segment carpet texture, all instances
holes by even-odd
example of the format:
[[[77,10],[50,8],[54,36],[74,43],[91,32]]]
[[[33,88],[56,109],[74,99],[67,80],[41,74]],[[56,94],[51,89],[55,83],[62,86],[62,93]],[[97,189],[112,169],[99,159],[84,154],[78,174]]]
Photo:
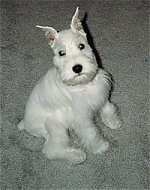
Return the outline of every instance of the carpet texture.
[[[133,189],[148,189],[148,145],[149,147],[148,139],[149,95],[148,91],[149,67],[149,8],[149,1],[136,0],[132,1],[110,0],[112,1],[92,0],[54,0],[45,1],[39,0],[30,1],[12,0],[1,0],[1,67],[1,110],[2,114],[1,127],[1,189],[26,189],[30,190],[43,189],[47,190],[52,189],[112,189],[116,190]],[[101,131],[111,144],[110,149],[103,155],[96,155],[88,154],[87,161],[80,165],[76,166],[72,166],[62,161],[50,161],[43,155],[41,151],[44,139],[36,138],[24,131],[18,131],[17,126],[19,120],[23,118],[25,105],[30,93],[38,79],[43,76],[52,64],[53,53],[47,43],[41,30],[35,27],[35,25],[46,25],[51,26],[59,31],[64,29],[69,28],[70,22],[77,6],[80,8],[80,17],[82,20],[87,12],[87,17],[86,22],[93,37],[95,46],[102,60],[103,67],[112,74],[115,81],[115,87],[112,95],[112,99],[120,108],[122,117],[124,122],[122,127],[117,130],[111,130],[107,128],[100,122],[98,124]]]

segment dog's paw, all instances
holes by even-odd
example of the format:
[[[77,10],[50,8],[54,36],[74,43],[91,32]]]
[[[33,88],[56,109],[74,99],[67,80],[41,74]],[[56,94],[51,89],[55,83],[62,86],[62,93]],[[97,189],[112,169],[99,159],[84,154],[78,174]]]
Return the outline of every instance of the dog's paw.
[[[92,152],[95,154],[103,154],[109,147],[109,143],[106,141],[100,140],[99,142],[92,147]]]
[[[80,164],[86,160],[86,154],[81,150],[73,148],[72,148],[68,149],[68,150],[65,157],[67,161],[71,163],[76,165],[79,164]]]
[[[24,124],[23,120],[21,120],[18,125],[18,128],[20,131],[24,129]]]
[[[43,152],[44,155],[48,158],[52,160],[57,160],[61,159],[63,160],[67,160],[69,163],[74,164],[76,165],[81,163],[85,161],[86,159],[86,154],[81,150],[79,150],[74,148],[60,149],[62,150],[58,149],[60,150],[54,149],[50,149],[46,147],[44,147],[42,152]]]
[[[105,125],[106,125],[111,129],[117,129],[121,127],[122,123],[121,118],[120,120],[119,116],[114,116],[110,118],[108,120],[108,117],[105,121]]]

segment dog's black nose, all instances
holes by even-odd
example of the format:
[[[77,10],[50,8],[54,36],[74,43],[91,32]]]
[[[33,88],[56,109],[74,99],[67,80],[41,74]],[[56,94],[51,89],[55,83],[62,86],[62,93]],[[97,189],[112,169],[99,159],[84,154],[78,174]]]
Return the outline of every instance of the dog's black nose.
[[[73,66],[72,70],[76,73],[81,73],[83,67],[81,66],[83,65],[78,64],[74,66]]]

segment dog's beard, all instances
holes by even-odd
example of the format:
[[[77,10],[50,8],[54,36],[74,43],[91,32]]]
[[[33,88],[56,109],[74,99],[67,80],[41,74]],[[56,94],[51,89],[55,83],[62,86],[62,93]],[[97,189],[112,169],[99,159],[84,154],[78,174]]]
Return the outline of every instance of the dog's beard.
[[[84,85],[85,85],[93,80],[97,74],[98,71],[96,70],[95,72],[93,71],[89,73],[82,73],[74,75],[72,78],[68,79],[64,79],[64,78],[62,79],[63,83],[64,83],[69,86]]]

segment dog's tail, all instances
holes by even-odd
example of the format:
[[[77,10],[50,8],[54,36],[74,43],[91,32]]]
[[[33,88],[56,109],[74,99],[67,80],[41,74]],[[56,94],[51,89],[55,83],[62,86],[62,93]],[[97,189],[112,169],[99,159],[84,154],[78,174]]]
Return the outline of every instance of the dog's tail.
[[[18,125],[18,129],[21,130],[25,129],[24,128],[24,124],[23,120],[21,120]]]

